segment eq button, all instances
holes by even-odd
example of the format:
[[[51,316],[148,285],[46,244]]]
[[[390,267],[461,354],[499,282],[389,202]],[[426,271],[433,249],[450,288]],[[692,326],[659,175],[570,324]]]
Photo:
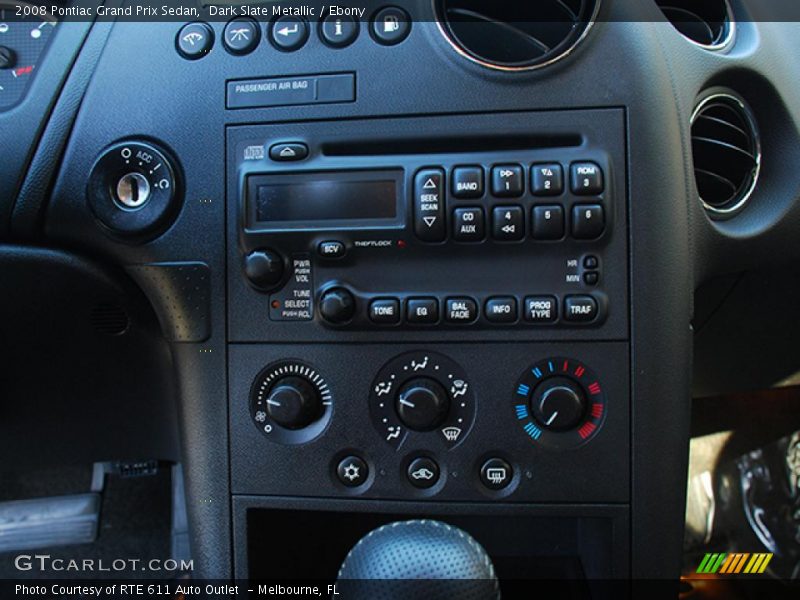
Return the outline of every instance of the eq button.
[[[407,303],[407,322],[415,324],[434,324],[438,322],[439,316],[439,304],[437,298],[410,298]]]
[[[446,231],[445,222],[444,181],[445,177],[442,169],[427,169],[417,172],[414,183],[414,230],[419,239],[426,242],[439,242],[445,239]]]

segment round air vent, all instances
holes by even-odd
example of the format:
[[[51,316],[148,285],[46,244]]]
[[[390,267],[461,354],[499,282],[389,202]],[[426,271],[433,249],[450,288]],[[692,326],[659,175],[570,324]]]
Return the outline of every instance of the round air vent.
[[[585,36],[593,23],[601,0],[528,0],[519,2],[475,0],[434,0],[440,30],[458,53],[477,63],[490,68],[506,71],[524,71],[546,66],[569,54]]]
[[[655,0],[664,15],[682,35],[694,43],[708,49],[714,50],[724,48],[733,38],[735,30],[735,24],[730,6],[727,0]]]
[[[750,109],[743,100],[729,93],[718,93],[706,97],[695,109],[691,122],[692,147],[696,184],[701,201],[708,212],[717,216],[731,215],[744,207],[755,187],[760,169],[760,145],[756,123]]]

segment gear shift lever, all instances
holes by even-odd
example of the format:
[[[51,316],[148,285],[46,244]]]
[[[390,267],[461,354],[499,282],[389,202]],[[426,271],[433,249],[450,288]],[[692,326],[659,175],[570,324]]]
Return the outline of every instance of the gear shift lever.
[[[427,600],[496,600],[500,598],[499,584],[490,558],[481,545],[461,529],[434,520],[416,520],[387,524],[369,533],[356,544],[344,560],[338,576],[337,591],[344,600],[409,600],[423,597]]]

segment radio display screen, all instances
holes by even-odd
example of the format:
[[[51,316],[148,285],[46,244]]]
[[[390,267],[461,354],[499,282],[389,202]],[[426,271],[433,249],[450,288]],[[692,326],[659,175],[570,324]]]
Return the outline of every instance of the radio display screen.
[[[288,182],[273,181],[267,182],[260,178],[250,190],[255,200],[254,215],[256,223],[332,221],[354,221],[396,219],[397,215],[397,204],[398,194],[396,179],[344,179],[336,176],[329,178],[316,176]]]

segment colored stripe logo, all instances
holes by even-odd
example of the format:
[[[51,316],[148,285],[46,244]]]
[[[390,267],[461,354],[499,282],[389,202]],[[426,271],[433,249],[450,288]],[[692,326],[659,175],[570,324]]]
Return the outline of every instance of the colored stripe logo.
[[[704,557],[697,569],[697,574],[762,574],[766,569],[773,556],[773,553],[707,553]]]

